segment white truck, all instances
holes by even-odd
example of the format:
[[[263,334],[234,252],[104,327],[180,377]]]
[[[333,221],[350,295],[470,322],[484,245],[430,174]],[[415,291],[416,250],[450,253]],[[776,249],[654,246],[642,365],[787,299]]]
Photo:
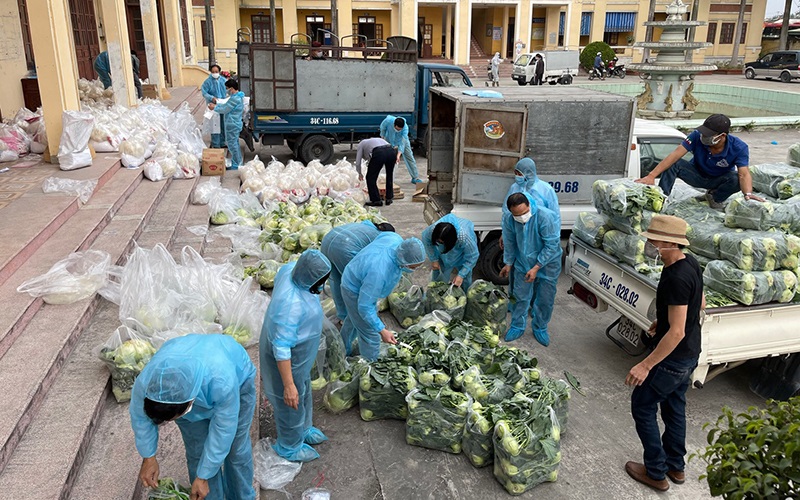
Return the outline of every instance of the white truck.
[[[537,54],[541,55],[544,61],[543,81],[551,85],[561,84],[570,85],[579,72],[579,51],[540,51],[520,54],[513,63],[512,78],[521,86],[534,83],[535,64],[534,59]]]
[[[462,94],[459,89],[431,88],[429,111],[428,172],[429,180],[424,215],[428,225],[450,212],[474,222],[481,253],[478,266],[484,277],[498,284],[508,283],[498,275],[502,265],[502,252],[499,246],[502,213],[501,206],[514,179],[514,166],[521,157],[529,156],[535,160],[539,176],[554,187],[559,199],[563,230],[571,230],[578,213],[591,209],[591,187],[594,180],[627,177],[635,178],[647,173],[674,149],[685,138],[682,133],[669,127],[633,118],[634,104],[632,98],[573,87],[545,88],[541,87],[503,88],[503,98],[483,99]]]
[[[606,336],[631,355],[643,354],[646,349],[640,339],[655,318],[657,283],[600,250],[590,246],[573,235],[569,239],[564,270],[571,280],[570,293],[596,311],[603,312],[611,308],[620,314],[619,318],[606,328]],[[779,304],[775,303],[755,306],[732,306],[706,309],[702,319],[702,350],[697,367],[692,376],[693,386],[699,388],[718,374],[751,360],[800,352],[800,339],[797,322],[800,317],[800,303]],[[771,364],[766,375],[773,375],[773,387],[753,389],[766,397],[784,397],[798,394],[797,384],[800,371],[792,360],[782,359]],[[784,391],[774,384],[785,384],[789,391]]]

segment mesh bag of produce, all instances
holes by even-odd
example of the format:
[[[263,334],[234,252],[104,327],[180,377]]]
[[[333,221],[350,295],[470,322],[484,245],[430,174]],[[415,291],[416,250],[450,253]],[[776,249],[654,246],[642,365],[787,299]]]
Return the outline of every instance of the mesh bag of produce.
[[[335,414],[341,413],[353,407],[358,403],[360,378],[366,371],[369,365],[364,359],[360,358],[350,358],[347,362],[347,369],[336,379],[332,379],[327,386],[323,399],[323,403],[328,410]]]
[[[408,418],[406,422],[406,440],[408,444],[457,454],[462,452],[462,438],[467,417],[467,413],[472,403],[470,396],[454,391],[447,386],[440,388],[416,388],[405,397],[408,407]]]
[[[629,235],[617,230],[611,230],[606,233],[603,243],[603,250],[607,253],[615,257],[622,262],[634,266],[645,263],[646,259],[644,252],[645,244],[646,239],[638,235]]]
[[[712,261],[707,265],[703,274],[704,283],[710,288],[744,305],[766,304],[774,299],[774,275],[770,272],[745,271],[737,268],[734,264],[723,260]]]
[[[467,300],[466,295],[461,287],[457,287],[445,282],[430,282],[425,295],[428,312],[440,310],[444,311],[454,319],[461,320],[464,316]]]
[[[464,320],[472,323],[477,326],[489,326],[498,334],[505,332],[507,313],[508,315],[508,303],[509,299],[507,293],[501,288],[487,281],[481,280],[476,280],[470,287],[467,293],[467,304],[465,309]]]
[[[148,338],[125,326],[119,326],[105,343],[95,348],[94,354],[107,365],[111,373],[112,385],[112,392],[118,403],[130,401],[133,387],[136,378],[155,353],[156,349]]]
[[[496,423],[493,436],[494,450],[494,476],[511,495],[519,495],[546,481],[556,482],[558,468],[561,459],[560,444],[560,429],[558,420],[553,409],[541,402],[528,400],[525,396],[496,407],[492,414]]]
[[[768,201],[762,202],[754,200],[749,200],[740,195],[731,197],[725,211],[725,219],[724,223],[727,227],[734,228],[749,229],[766,231],[775,227],[776,223],[774,219],[774,204]]]
[[[391,419],[406,420],[408,413],[405,396],[417,386],[416,374],[413,368],[394,358],[383,358],[372,363],[360,377],[359,394],[360,415],[363,420],[370,421],[384,419]]]
[[[493,462],[494,456],[493,437],[494,423],[492,419],[492,406],[485,406],[478,402],[473,402],[468,410],[466,423],[462,440],[462,450],[473,466],[478,467],[488,466]]]
[[[609,228],[607,217],[601,214],[589,212],[582,212],[578,214],[572,233],[581,240],[595,248],[601,248],[604,235]]]

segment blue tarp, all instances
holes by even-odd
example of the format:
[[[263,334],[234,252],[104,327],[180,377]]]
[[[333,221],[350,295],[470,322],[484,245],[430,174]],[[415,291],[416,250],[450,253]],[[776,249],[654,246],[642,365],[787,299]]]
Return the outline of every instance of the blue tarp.
[[[630,32],[635,31],[636,21],[636,12],[607,12],[606,15],[604,32],[609,33]]]

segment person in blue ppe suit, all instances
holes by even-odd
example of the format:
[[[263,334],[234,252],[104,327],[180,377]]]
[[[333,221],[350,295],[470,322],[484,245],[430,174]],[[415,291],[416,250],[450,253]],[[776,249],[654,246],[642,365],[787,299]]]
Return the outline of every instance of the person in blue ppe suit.
[[[331,274],[329,282],[329,286],[336,309],[338,318],[343,322],[346,316],[341,291],[342,275],[347,265],[357,254],[378,237],[381,232],[395,232],[394,227],[388,223],[375,224],[369,220],[358,223],[347,224],[335,227],[324,236],[322,240],[320,250],[331,261]]]
[[[514,272],[513,286],[510,295],[515,299],[512,311],[511,325],[505,337],[505,341],[512,341],[520,337],[524,332],[529,311],[532,317],[534,336],[539,343],[545,346],[549,345],[549,336],[547,327],[551,317],[555,299],[557,280],[561,270],[560,228],[555,215],[551,210],[538,206],[533,197],[527,193],[515,193],[508,198],[507,205],[510,212],[503,216],[502,231],[505,242],[503,259],[505,265],[500,273],[502,278]]]
[[[207,104],[216,103],[218,99],[224,99],[227,95],[225,84],[227,79],[220,74],[221,69],[219,65],[215,64],[210,67],[210,75],[204,82],[201,87],[202,94]],[[225,143],[223,139],[224,135],[224,121],[220,119],[220,133],[215,134],[211,134],[211,148],[220,148],[224,147]]]
[[[380,340],[392,344],[396,344],[395,336],[378,317],[377,300],[387,297],[398,284],[403,273],[411,273],[425,261],[425,249],[423,243],[417,238],[403,239],[395,233],[382,233],[353,259],[346,267],[342,280],[342,296],[345,306],[346,317],[342,326],[341,334],[349,356],[353,342],[357,336],[360,355],[368,361],[373,361],[379,357]]]
[[[479,251],[473,223],[466,219],[460,218],[452,214],[448,214],[440,219],[434,224],[422,231],[422,240],[433,269],[432,276],[432,281],[450,282],[467,290],[472,282],[472,273],[479,256]]]
[[[111,72],[110,67],[109,56],[107,51],[103,51],[97,56],[93,62],[93,67],[103,85],[106,89],[112,86]],[[140,62],[134,51],[131,49],[131,59],[134,81],[133,79],[137,94],[137,98],[141,99],[143,96],[140,77],[139,78]]]
[[[242,161],[242,154],[239,142],[239,135],[243,127],[243,123],[242,119],[244,107],[243,99],[245,94],[239,90],[239,86],[236,80],[230,79],[225,81],[226,92],[229,97],[227,101],[221,104],[211,102],[208,107],[221,115],[224,115],[224,124],[226,145],[231,155],[231,163],[230,170],[237,170]]]
[[[403,158],[410,176],[414,184],[423,182],[419,177],[418,169],[408,135],[409,131],[406,121],[401,117],[396,117],[392,115],[387,115],[380,125],[380,136],[392,146],[396,148]]]
[[[135,381],[129,411],[137,449],[143,459],[139,478],[145,486],[155,488],[159,478],[159,466],[156,457],[160,424],[175,420],[183,437],[193,499],[224,500],[252,500],[257,497],[253,487],[253,465],[250,429],[257,402],[255,384],[256,370],[245,349],[230,336],[219,334],[192,334],[168,340],[145,367]]]
[[[277,441],[273,448],[279,456],[291,461],[306,462],[319,458],[319,454],[310,446],[324,442],[328,438],[312,424],[313,405],[311,383],[311,372],[319,347],[324,315],[319,296],[331,271],[331,264],[319,250],[306,250],[296,262],[284,265],[276,275],[272,299],[265,316],[260,339],[260,354],[262,385],[265,393],[273,407],[277,431]]]

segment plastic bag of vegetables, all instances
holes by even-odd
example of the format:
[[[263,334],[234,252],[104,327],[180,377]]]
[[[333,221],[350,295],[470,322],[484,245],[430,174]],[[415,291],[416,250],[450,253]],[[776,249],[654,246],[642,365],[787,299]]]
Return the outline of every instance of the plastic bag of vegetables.
[[[148,496],[148,500],[190,500],[191,493],[191,489],[181,485],[171,478],[161,478],[158,482],[158,487],[149,491]]]
[[[774,220],[774,206],[770,201],[761,202],[754,200],[746,200],[741,194],[730,198],[725,211],[725,226],[732,228],[737,228],[759,230],[765,231],[773,228],[776,224]]]
[[[644,209],[642,212],[625,217],[613,215],[608,217],[608,227],[621,231],[627,234],[634,235],[640,234],[648,228],[651,220],[654,213]]]
[[[614,256],[620,261],[634,267],[645,262],[646,258],[644,253],[645,239],[638,235],[629,235],[617,230],[611,230],[606,233],[603,243],[603,250],[610,255]]]
[[[701,202],[694,198],[689,198],[683,200],[669,203],[664,210],[664,214],[676,216],[685,220],[690,224],[699,222],[714,221],[722,223],[724,219],[724,213],[710,208],[706,202]]]
[[[778,256],[779,246],[785,254],[785,240],[779,232],[731,231],[722,234],[719,241],[720,256],[728,260],[744,271],[771,271],[779,267]],[[797,260],[795,254],[794,263],[793,269],[797,267]]]
[[[432,388],[416,388],[405,397],[408,407],[408,418],[406,422],[406,442],[411,445],[458,454],[462,449],[462,438],[468,411],[472,403],[471,397],[460,392],[456,392],[446,386],[438,389]]]
[[[463,318],[467,301],[465,292],[459,287],[455,287],[449,283],[441,282],[430,282],[425,297],[428,312],[440,310],[444,311],[454,319],[459,320]]]
[[[784,163],[772,163],[770,164],[754,165],[749,167],[753,184],[753,188],[757,191],[771,196],[777,198],[789,198],[797,194],[793,188],[799,184],[791,182],[783,184],[783,189],[780,185],[786,181],[800,178],[800,169]]]
[[[112,385],[112,391],[118,403],[130,401],[133,387],[136,378],[155,353],[156,349],[148,338],[125,326],[120,326],[103,345],[96,347],[93,353],[107,365],[111,373]]]
[[[607,217],[601,214],[590,212],[580,212],[577,217],[572,231],[574,235],[586,243],[596,248],[601,248],[603,239],[605,232],[609,229]]]
[[[326,366],[325,377],[330,381],[335,380],[342,376],[348,369],[348,365],[346,359],[346,353],[344,343],[340,333],[330,320],[326,316],[323,320],[322,336],[325,340],[326,346]]]
[[[501,288],[485,280],[475,280],[467,292],[467,304],[465,309],[464,320],[480,327],[487,326],[491,328],[498,334],[505,331],[506,321],[508,310],[508,303],[509,299],[507,293]]]
[[[316,357],[311,369],[311,386],[312,390],[320,390],[325,388],[328,382],[326,375],[328,371],[327,366],[326,353],[327,347],[326,342],[326,338],[323,336],[320,340]]]
[[[511,495],[519,495],[541,483],[548,481],[554,482],[557,478],[557,471],[561,460],[559,423],[552,408],[540,402],[522,397],[494,408],[493,414],[495,425],[493,438],[494,448],[494,476]]]
[[[425,297],[423,288],[416,285],[412,285],[406,290],[399,290],[395,289],[388,297],[389,304],[391,313],[403,328],[408,328],[417,323],[425,314]]]
[[[196,205],[203,205],[208,204],[214,191],[218,189],[222,189],[219,176],[214,176],[207,180],[198,184],[195,189],[192,195],[192,203]]]
[[[697,254],[713,259],[721,259],[719,245],[722,234],[731,232],[731,229],[725,227],[722,223],[714,221],[706,221],[702,222],[692,222],[688,225],[686,237],[690,244],[690,249]]]
[[[438,349],[431,348],[427,348],[419,351],[414,357],[414,365],[417,372],[419,385],[423,387],[436,387],[449,386],[451,379],[445,356],[445,352]]]
[[[785,232],[793,234],[800,234],[800,203],[781,203],[774,205],[775,210],[773,215],[773,219],[776,227]]]
[[[305,227],[300,231],[298,243],[301,249],[304,250],[312,248],[319,248],[320,245],[323,238],[331,229],[331,224],[318,224]]]
[[[465,344],[459,341],[452,341],[447,347],[445,354],[445,358],[451,374],[453,374],[452,381],[453,387],[459,389],[463,388],[465,376],[468,370],[480,364],[484,360],[480,352]]]
[[[528,380],[521,392],[523,394],[530,398],[541,402],[552,407],[558,420],[562,435],[566,433],[568,420],[568,405],[571,398],[571,391],[570,386],[566,381],[559,379],[555,379],[542,375],[536,370],[535,372],[523,370]]]
[[[70,304],[91,297],[108,282],[111,265],[111,256],[107,252],[98,250],[87,250],[79,252],[72,253],[52,266],[45,274],[26,280],[16,290],[21,293],[27,293],[34,297],[42,297],[47,304]]]
[[[483,406],[480,402],[474,401],[468,410],[467,419],[462,439],[462,450],[474,467],[483,467],[492,464],[494,457],[494,449],[493,438],[494,424],[492,416],[492,405]]]
[[[774,275],[770,272],[750,272],[739,269],[732,263],[722,260],[709,262],[703,274],[703,279],[706,286],[744,305],[763,304],[770,302],[774,299]]]
[[[383,419],[393,419],[406,420],[408,413],[405,396],[417,386],[416,373],[414,369],[397,359],[389,357],[380,359],[370,364],[369,368],[360,376],[359,391],[359,397],[360,415],[363,420],[368,421]]]
[[[256,265],[245,267],[244,272],[244,276],[247,277],[252,276],[259,284],[264,289],[273,289],[275,276],[283,264],[274,260],[268,260],[264,261],[259,261]]]
[[[772,273],[774,281],[774,288],[773,292],[774,300],[781,303],[786,303],[794,301],[795,297],[797,296],[798,278],[794,272],[787,270],[783,270],[781,271],[776,271]]]
[[[224,328],[223,333],[231,336],[244,346],[248,347],[258,342],[262,328],[264,316],[269,303],[269,298],[265,292],[252,290],[253,277],[247,277],[241,284],[234,295],[229,300],[226,307],[221,311],[220,322]]]
[[[448,325],[447,332],[449,337],[453,340],[457,340],[470,346],[478,352],[496,347],[499,343],[499,335],[489,326],[480,327],[468,322],[454,320]]]
[[[208,208],[211,224],[220,225],[235,223],[238,217],[237,210],[241,208],[241,202],[237,193],[229,189],[221,188],[211,192],[208,204]]]
[[[615,215],[625,217],[638,213],[645,209],[655,212],[661,212],[666,198],[659,187],[636,183],[630,179],[616,179],[610,181],[598,180],[593,183],[592,192],[593,204],[599,211],[608,215]]]
[[[323,398],[323,402],[327,409],[336,414],[341,413],[353,407],[358,403],[359,395],[360,378],[366,372],[369,365],[367,361],[359,357],[347,358],[347,369],[336,379],[332,379],[327,386]]]
[[[517,392],[523,388],[527,380],[519,366],[513,363],[494,364],[482,371],[479,366],[472,366],[463,375],[463,388],[475,400],[484,404],[495,404],[511,398]]]

